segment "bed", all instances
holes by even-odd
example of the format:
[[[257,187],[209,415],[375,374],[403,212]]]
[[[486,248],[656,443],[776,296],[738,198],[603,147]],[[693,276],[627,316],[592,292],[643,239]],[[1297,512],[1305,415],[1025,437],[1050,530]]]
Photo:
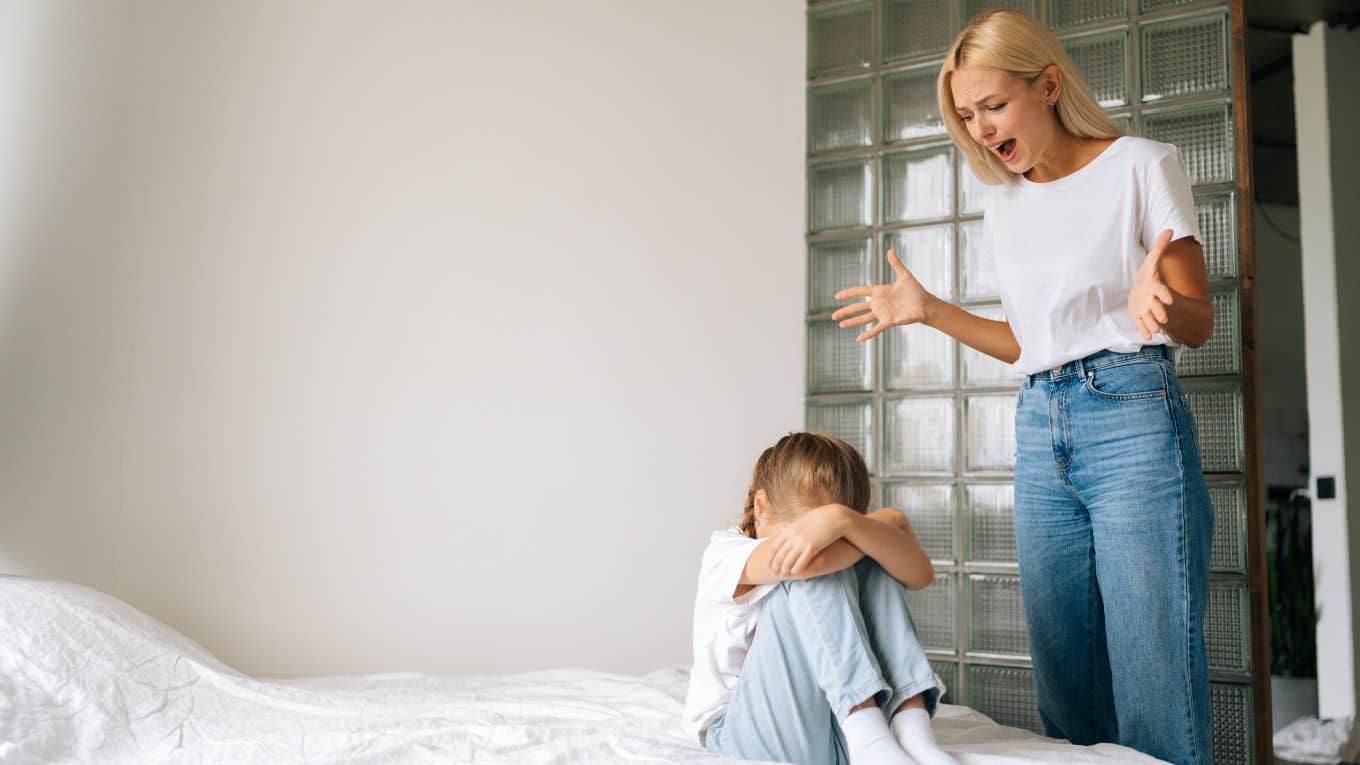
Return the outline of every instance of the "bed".
[[[0,763],[96,762],[101,763],[185,762],[202,763],[734,763],[707,753],[680,731],[680,720],[687,680],[687,667],[675,665],[639,677],[575,669],[488,676],[441,676],[413,673],[297,679],[258,679],[236,671],[181,634],[115,598],[70,582],[0,576]],[[934,722],[938,741],[965,765],[1041,763],[1155,763],[1159,761],[1115,745],[1080,747],[1000,725],[965,707],[943,705]]]

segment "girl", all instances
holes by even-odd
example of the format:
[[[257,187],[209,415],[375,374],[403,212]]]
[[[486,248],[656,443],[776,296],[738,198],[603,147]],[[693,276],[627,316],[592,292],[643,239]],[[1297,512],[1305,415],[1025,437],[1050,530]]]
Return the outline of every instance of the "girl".
[[[738,758],[816,764],[958,765],[936,745],[930,723],[941,690],[916,636],[905,598],[906,588],[919,589],[933,581],[933,569],[901,511],[885,508],[866,515],[870,492],[868,470],[860,454],[843,441],[821,434],[793,433],[763,452],[756,465],[740,525],[714,533],[703,557],[694,614],[694,660],[685,712],[685,724],[711,752]]]
[[[1212,333],[1213,316],[1192,191],[1175,146],[1122,134],[1096,102],[1052,32],[1019,11],[998,11],[980,16],[959,34],[946,56],[938,81],[939,106],[953,141],[991,192],[984,207],[984,247],[993,260],[1006,321],[989,321],[937,299],[922,288],[891,251],[887,257],[897,275],[894,284],[843,289],[837,298],[868,297],[833,314],[845,328],[878,323],[858,337],[863,341],[893,326],[923,322],[1025,372],[1016,417],[1015,519],[1020,577],[1044,733],[1080,744],[1116,742],[1175,763],[1211,763],[1212,734],[1203,631],[1213,515],[1185,396],[1174,373],[1172,346],[1201,346]]]

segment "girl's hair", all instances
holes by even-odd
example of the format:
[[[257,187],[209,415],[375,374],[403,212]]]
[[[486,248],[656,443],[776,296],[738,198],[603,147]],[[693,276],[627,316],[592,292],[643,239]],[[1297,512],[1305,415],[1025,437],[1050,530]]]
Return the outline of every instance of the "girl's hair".
[[[838,503],[846,505],[860,513],[866,512],[870,499],[870,484],[867,466],[861,455],[850,445],[839,439],[825,434],[801,432],[786,435],[760,455],[755,467],[739,528],[748,537],[755,538],[755,495],[758,489],[764,489],[772,505],[786,509],[794,504],[815,505]]]
[[[999,158],[972,139],[960,115],[956,112],[951,87],[952,73],[963,65],[1001,69],[1032,84],[1049,65],[1057,65],[1061,72],[1061,92],[1055,107],[1060,124],[1075,137],[1116,138],[1124,134],[1097,103],[1088,86],[1055,35],[1043,24],[1025,13],[1008,9],[1000,9],[980,14],[956,37],[947,54],[937,80],[938,107],[953,143],[961,151],[980,180],[989,186],[1016,182],[1014,175]]]

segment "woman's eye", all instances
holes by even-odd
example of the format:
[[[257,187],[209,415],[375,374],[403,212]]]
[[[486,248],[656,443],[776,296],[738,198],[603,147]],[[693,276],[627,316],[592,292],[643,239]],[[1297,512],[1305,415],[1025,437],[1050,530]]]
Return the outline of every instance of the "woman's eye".
[[[963,115],[961,118],[962,121],[966,122],[970,120],[972,115],[968,114],[969,115]]]
[[[989,111],[998,111],[1002,109],[1007,104],[1004,103],[989,107],[988,106]]]

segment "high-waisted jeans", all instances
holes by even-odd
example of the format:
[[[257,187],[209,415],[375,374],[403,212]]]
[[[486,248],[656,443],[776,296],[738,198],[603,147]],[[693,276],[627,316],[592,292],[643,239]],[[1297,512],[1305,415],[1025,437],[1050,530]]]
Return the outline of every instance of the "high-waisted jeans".
[[[740,759],[781,761],[803,765],[845,765],[849,760],[839,723],[854,706],[872,698],[889,715],[906,700],[923,692],[927,710],[933,715],[940,693],[907,607],[906,588],[867,556],[854,566],[835,573],[806,580],[780,582],[764,598],[754,638],[728,708],[707,732],[706,746],[709,751]]]
[[[1022,593],[1037,687],[1039,712],[1046,734],[1081,744],[1115,742],[1174,763],[1212,763],[1212,728],[1203,630],[1213,515],[1199,456],[1193,420],[1166,348],[1151,345],[1133,353],[1101,352],[1027,378],[1020,389],[1016,419],[1015,521]]]

